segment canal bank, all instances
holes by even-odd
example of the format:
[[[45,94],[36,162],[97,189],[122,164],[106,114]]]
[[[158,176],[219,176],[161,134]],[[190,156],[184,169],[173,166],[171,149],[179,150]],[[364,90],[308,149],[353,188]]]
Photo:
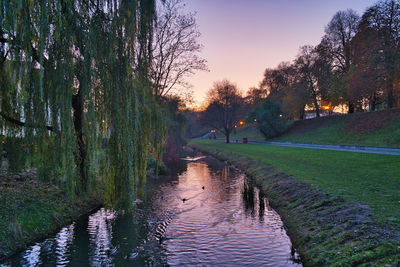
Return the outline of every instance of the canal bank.
[[[186,157],[180,169],[164,177],[149,177],[146,184],[144,194],[140,201],[136,201],[136,207],[130,212],[117,212],[103,208],[80,218],[48,238],[31,246],[4,262],[4,266],[186,266],[300,266],[298,259],[280,217],[270,206],[268,200],[241,171],[214,158],[196,155],[195,157]]]
[[[400,235],[398,227],[394,224],[379,222],[373,214],[367,205],[347,202],[341,197],[326,194],[312,185],[301,181],[271,167],[261,164],[257,160],[246,157],[242,157],[234,153],[224,152],[199,144],[190,145],[221,160],[225,160],[246,172],[267,196],[271,205],[282,217],[294,245],[300,254],[303,262],[307,266],[348,266],[363,265],[396,266],[400,261]]]
[[[5,171],[0,171],[0,263],[7,258],[23,249],[29,245],[41,240],[55,233],[60,229],[80,217],[81,215],[89,213],[102,205],[103,201],[100,194],[88,196],[73,200],[67,198],[66,193],[57,186],[39,181],[36,177],[36,173],[31,170],[19,173],[9,173]]]

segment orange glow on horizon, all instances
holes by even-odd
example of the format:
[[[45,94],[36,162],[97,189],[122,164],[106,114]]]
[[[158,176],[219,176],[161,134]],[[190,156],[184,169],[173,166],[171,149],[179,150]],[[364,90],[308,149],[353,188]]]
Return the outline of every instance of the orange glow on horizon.
[[[298,53],[299,47],[305,45],[318,45],[323,37],[325,28],[336,12],[340,10],[353,9],[360,15],[369,7],[375,4],[376,0],[359,0],[347,1],[343,0],[321,1],[314,0],[306,1],[270,1],[256,0],[252,1],[226,0],[213,1],[208,0],[200,1],[186,1],[185,11],[196,13],[196,18],[201,34],[200,42],[204,47],[200,55],[207,60],[209,71],[204,72],[198,71],[186,81],[191,84],[193,103],[188,106],[194,107],[203,105],[207,92],[212,86],[215,81],[227,79],[237,84],[240,90],[246,91],[251,87],[257,87],[263,78],[263,74],[266,68],[275,68],[280,62],[293,61]]]

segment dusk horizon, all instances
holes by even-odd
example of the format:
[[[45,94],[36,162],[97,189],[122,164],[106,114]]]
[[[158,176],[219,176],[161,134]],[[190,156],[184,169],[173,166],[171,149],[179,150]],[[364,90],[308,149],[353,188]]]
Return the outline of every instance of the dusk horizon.
[[[361,16],[366,9],[377,2],[373,0],[325,1],[312,0],[302,1],[270,1],[254,0],[248,1],[236,0],[232,1],[228,0],[213,1],[209,0],[186,0],[181,2],[186,4],[185,11],[194,12],[201,35],[198,41],[204,46],[201,54],[208,62],[209,72],[199,71],[194,75],[187,78],[188,82],[192,85],[195,107],[204,106],[205,95],[212,86],[214,82],[228,79],[237,85],[244,94],[251,87],[257,87],[261,81],[266,68],[275,68],[280,62],[292,62],[298,53],[301,46],[306,45],[317,45],[323,36],[325,28],[336,12],[348,9],[353,9]]]
[[[261,266],[377,266],[400,267],[400,0],[24,0],[0,0],[0,267],[25,266]]]

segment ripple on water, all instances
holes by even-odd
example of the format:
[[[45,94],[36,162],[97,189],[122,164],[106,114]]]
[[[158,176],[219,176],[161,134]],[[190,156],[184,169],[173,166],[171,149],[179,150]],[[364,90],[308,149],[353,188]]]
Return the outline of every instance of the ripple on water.
[[[279,215],[270,207],[266,198],[248,182],[244,174],[233,168],[200,158],[195,161],[188,160],[187,170],[181,175],[167,179],[162,183],[158,180],[149,180],[147,196],[133,213],[118,213],[104,209],[100,209],[89,216],[83,218],[63,229],[53,237],[47,239],[28,248],[23,252],[7,261],[4,266],[161,266],[293,266],[300,265],[291,260],[292,256],[291,244]]]

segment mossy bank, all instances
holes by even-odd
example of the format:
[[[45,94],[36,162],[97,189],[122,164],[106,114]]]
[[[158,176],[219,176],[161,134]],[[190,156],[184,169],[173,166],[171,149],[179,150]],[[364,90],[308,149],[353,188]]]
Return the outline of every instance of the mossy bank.
[[[232,153],[219,151],[209,147],[205,148],[200,144],[192,144],[192,146],[219,159],[227,161],[241,169],[256,183],[268,198],[272,207],[280,214],[287,228],[288,233],[300,255],[305,266],[397,266],[400,262],[400,232],[398,224],[385,223],[378,220],[367,205],[347,202],[341,197],[326,194],[314,186],[301,181],[274,168],[261,164],[255,160]]]
[[[38,181],[34,172],[25,172],[14,174],[4,172],[0,172],[0,262],[7,257],[31,244],[36,241],[40,240],[54,233],[83,214],[87,213],[96,208],[102,206],[102,201],[101,194],[94,196],[87,196],[83,198],[72,200],[67,197],[65,192],[56,186]]]

